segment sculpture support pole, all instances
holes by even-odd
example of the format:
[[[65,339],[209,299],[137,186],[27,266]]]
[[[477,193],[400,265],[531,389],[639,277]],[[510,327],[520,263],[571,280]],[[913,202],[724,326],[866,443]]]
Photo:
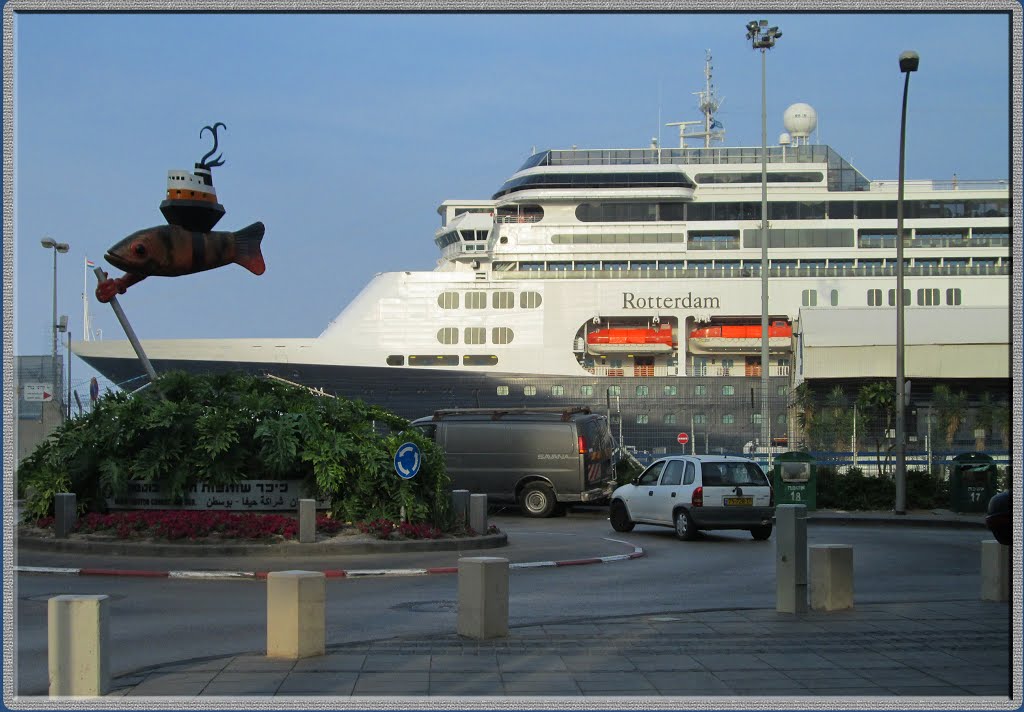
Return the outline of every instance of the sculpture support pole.
[[[116,296],[112,296],[109,302],[139,359],[149,377],[151,382],[155,382],[157,377],[156,373],[151,364],[117,300]],[[94,268],[94,272],[99,282],[103,282],[106,277],[101,267],[98,266]]]

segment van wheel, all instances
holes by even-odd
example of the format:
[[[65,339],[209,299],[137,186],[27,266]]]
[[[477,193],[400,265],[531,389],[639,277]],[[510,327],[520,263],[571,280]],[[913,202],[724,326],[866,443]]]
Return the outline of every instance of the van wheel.
[[[625,506],[621,501],[617,500],[611,504],[609,516],[610,523],[614,531],[623,533],[632,531],[636,524],[629,518],[628,511]]]
[[[684,541],[692,540],[696,535],[696,530],[690,516],[686,510],[679,508],[674,515],[674,527],[677,538]]]
[[[528,516],[540,518],[552,516],[557,504],[554,493],[549,485],[539,482],[533,482],[526,485],[522,491],[520,499],[520,503],[523,513]]]
[[[767,540],[770,536],[773,530],[772,525],[765,525],[754,527],[750,530],[752,537],[756,540],[760,541]]]

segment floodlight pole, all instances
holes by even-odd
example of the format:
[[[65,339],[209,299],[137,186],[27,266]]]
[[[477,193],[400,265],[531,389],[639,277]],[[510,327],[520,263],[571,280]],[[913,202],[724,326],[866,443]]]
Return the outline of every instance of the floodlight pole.
[[[761,203],[761,376],[761,391],[760,408],[761,420],[760,439],[766,453],[768,467],[772,466],[771,437],[771,424],[769,408],[769,337],[768,284],[769,270],[768,247],[767,166],[766,69],[766,51],[774,46],[776,41],[782,34],[777,27],[768,27],[768,20],[752,21],[747,24],[747,38],[751,40],[753,49],[761,49],[761,126],[762,130],[761,175],[762,198]]]

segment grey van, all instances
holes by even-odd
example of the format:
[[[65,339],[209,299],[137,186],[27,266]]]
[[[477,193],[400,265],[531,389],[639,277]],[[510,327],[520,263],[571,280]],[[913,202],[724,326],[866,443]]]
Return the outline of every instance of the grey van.
[[[550,517],[566,503],[605,503],[616,485],[612,461],[613,441],[606,417],[592,413],[589,408],[471,409],[437,410],[434,415],[414,420],[412,425],[434,440],[445,453],[447,469],[453,488],[487,494],[489,502],[519,504],[524,514],[533,517]]]

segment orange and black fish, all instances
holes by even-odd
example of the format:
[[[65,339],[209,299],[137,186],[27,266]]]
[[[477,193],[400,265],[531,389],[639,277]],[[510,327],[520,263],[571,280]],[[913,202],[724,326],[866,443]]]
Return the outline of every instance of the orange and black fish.
[[[105,256],[107,262],[127,272],[122,278],[104,280],[96,289],[97,298],[102,302],[106,302],[117,293],[124,294],[127,288],[148,276],[179,276],[216,268],[235,262],[257,275],[265,273],[265,263],[259,246],[264,235],[264,223],[257,222],[236,232],[193,232],[176,225],[164,225],[138,231],[120,241],[108,250]]]

